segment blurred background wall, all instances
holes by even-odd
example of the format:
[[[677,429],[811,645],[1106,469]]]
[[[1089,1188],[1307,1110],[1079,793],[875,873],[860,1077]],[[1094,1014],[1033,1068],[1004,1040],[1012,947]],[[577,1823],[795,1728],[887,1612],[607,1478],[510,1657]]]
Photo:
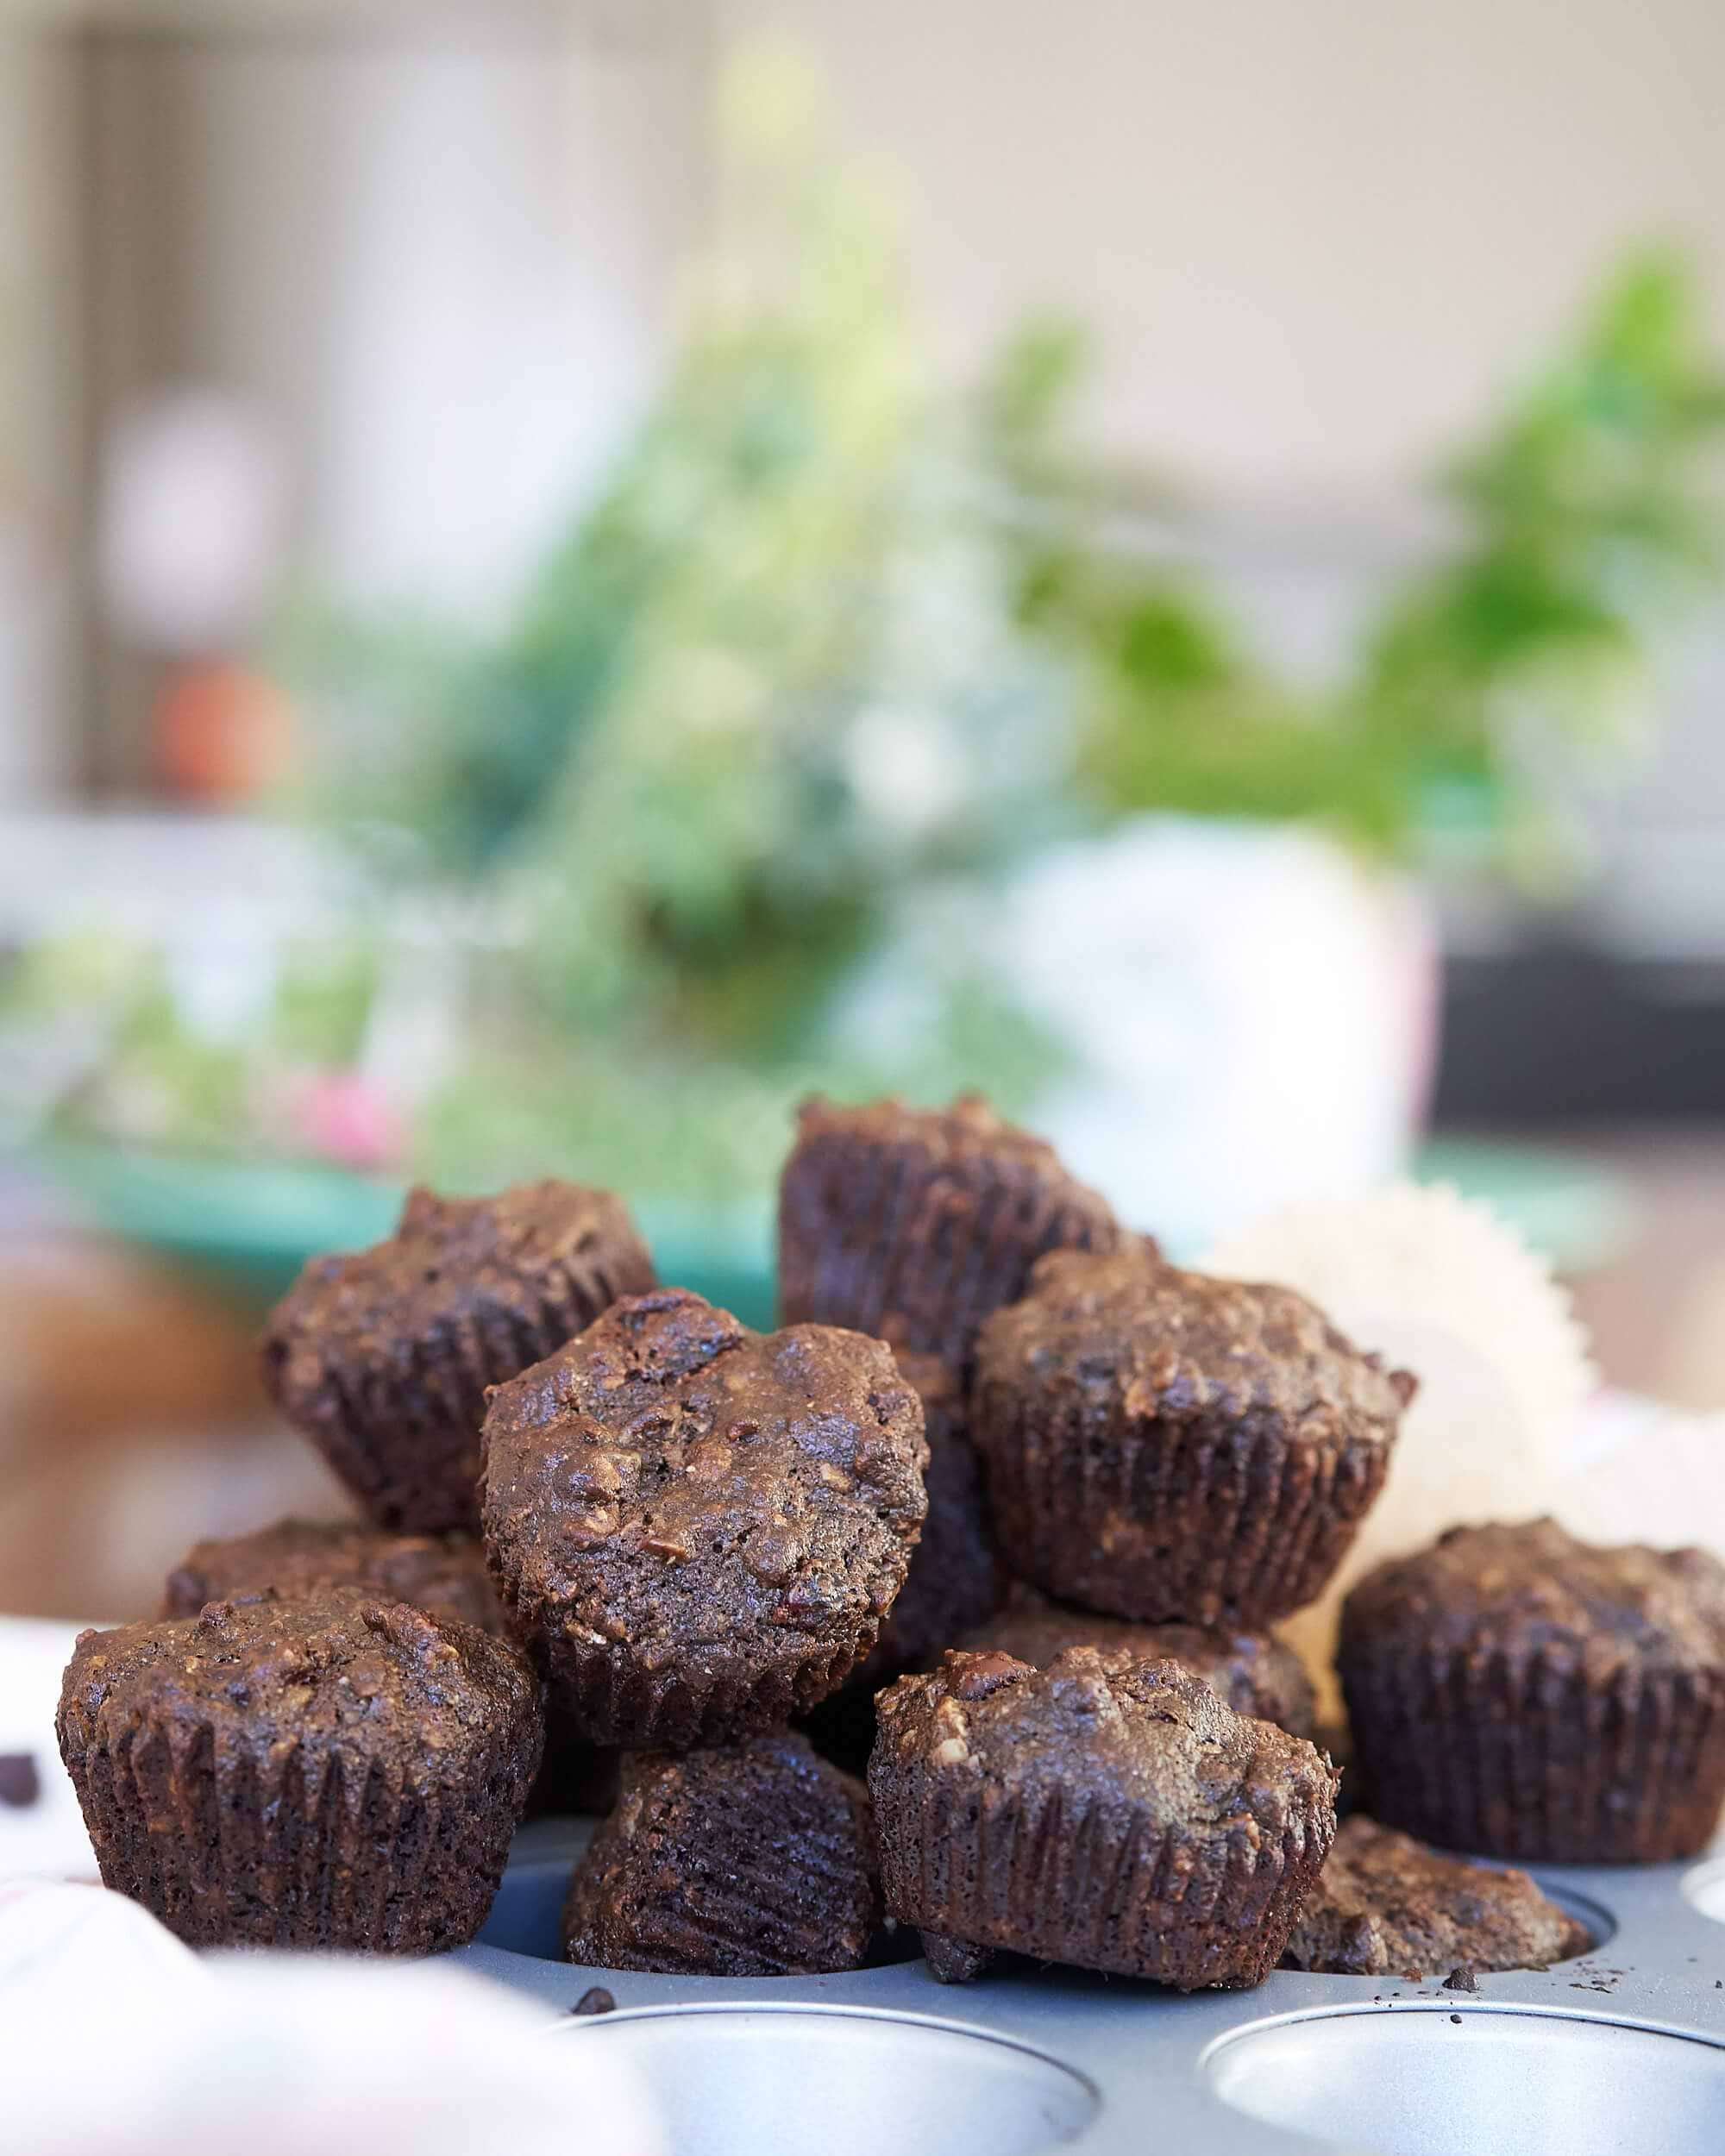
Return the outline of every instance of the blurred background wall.
[[[519,581],[524,559],[644,399],[664,334],[673,273],[702,214],[706,33],[694,16],[674,22],[651,7],[602,20],[554,9],[480,10],[432,21],[369,9],[67,10],[74,27],[9,32],[1,78],[20,123],[5,133],[16,171],[8,342],[34,378],[36,404],[20,414],[30,461],[20,479],[41,548],[33,570],[53,585],[61,648],[57,695],[21,699],[7,730],[24,799],[57,774],[60,790],[135,795],[147,778],[137,638],[115,634],[88,573],[129,428],[161,415],[176,392],[203,393],[281,479],[284,551],[353,593],[410,590],[480,608]]]
[[[1051,28],[1036,0],[953,0],[933,9],[895,0],[860,10],[836,0],[732,0],[719,11],[729,26],[791,35],[823,61],[854,141],[896,165],[917,207],[914,244],[931,301],[956,353],[969,359],[1030,297],[1075,304],[1098,333],[1097,423],[1139,456],[1183,464],[1220,492],[1307,514],[1361,504],[1374,511],[1540,348],[1615,244],[1653,231],[1682,234],[1714,280],[1725,268],[1725,160],[1709,92],[1725,63],[1725,21],[1702,0],[1657,0],[1632,10],[1600,0],[1464,0],[1439,10],[1402,0],[1365,9],[1336,0],[1292,9],[1242,0],[1191,9],[1076,0]]]
[[[13,374],[4,664],[22,684],[0,742],[0,804],[143,788],[151,656],[104,619],[91,568],[93,526],[125,423],[173,387],[210,390],[278,461],[296,557],[354,592],[430,591],[473,608],[502,592],[643,398],[670,321],[678,266],[721,215],[703,119],[717,56],[752,34],[788,39],[825,67],[845,138],[900,185],[923,302],[950,366],[962,373],[1029,304],[1069,307],[1088,324],[1097,357],[1087,417],[1126,460],[1193,490],[1201,536],[1289,664],[1322,670],[1382,569],[1433,540],[1412,484],[1483,403],[1515,380],[1615,247],[1650,235],[1681,241],[1718,310],[1725,263],[1725,154],[1710,107],[1725,22],[1699,0],[1486,6],[1285,9],[1241,0],[1197,11],[1077,1],[1053,34],[1030,0],[850,9],[829,0],[652,0],[652,4],[444,12],[331,6],[69,8],[9,35],[0,63],[9,172],[3,344]],[[1632,945],[1710,942],[1694,918],[1725,827],[1725,745],[1709,718],[1722,661],[1703,640],[1671,682],[1674,724],[1614,835],[1608,930]]]
[[[852,140],[903,175],[924,288],[954,367],[969,367],[1029,298],[1072,308],[1093,329],[1099,359],[1090,413],[1101,434],[1129,458],[1198,487],[1213,547],[1277,648],[1297,664],[1326,667],[1377,572],[1433,536],[1412,485],[1557,331],[1603,260],[1648,235],[1678,241],[1697,265],[1718,327],[1725,327],[1725,149],[1711,91],[1725,73],[1725,15],[1703,0],[1659,0],[1630,9],[1605,0],[1464,0],[1438,10],[1403,0],[1366,9],[1337,0],[1293,9],[1246,0],[1185,9],[1076,0],[1051,36],[1037,0],[957,0],[934,9],[893,0],[860,10],[837,0],[734,0],[720,12],[729,27],[787,35],[820,59]],[[1610,884],[1599,900],[1599,933],[1641,954],[1725,959],[1725,730],[1717,724],[1725,649],[1703,638],[1670,681],[1671,727],[1633,799],[1612,805]],[[1471,913],[1457,935],[1494,932]]]

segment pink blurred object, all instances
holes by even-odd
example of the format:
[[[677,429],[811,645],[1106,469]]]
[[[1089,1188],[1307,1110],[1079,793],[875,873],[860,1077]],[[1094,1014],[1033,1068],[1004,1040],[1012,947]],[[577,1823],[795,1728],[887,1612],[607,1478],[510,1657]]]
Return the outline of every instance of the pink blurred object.
[[[407,1129],[404,1120],[373,1082],[354,1073],[326,1072],[310,1075],[294,1087],[289,1102],[289,1122],[294,1147],[359,1171],[373,1171],[399,1163],[406,1150]]]

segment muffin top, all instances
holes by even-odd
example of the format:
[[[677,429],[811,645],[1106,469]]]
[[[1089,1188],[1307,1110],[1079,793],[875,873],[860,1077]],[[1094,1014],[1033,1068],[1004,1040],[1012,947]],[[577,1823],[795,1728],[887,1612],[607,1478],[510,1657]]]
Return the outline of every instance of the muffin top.
[[[561,1351],[494,1390],[485,1425],[484,1513],[496,1564],[510,1595],[560,1610],[560,1621],[599,1642],[625,1643],[637,1658],[664,1669],[691,1646],[747,1643],[776,1661],[775,1643],[887,1608],[898,1590],[925,1515],[923,1408],[884,1344],[858,1334],[811,1324],[760,1336],[687,1290],[667,1289],[621,1300]]]
[[[1314,1730],[1316,1709],[1312,1684],[1296,1652],[1271,1633],[1205,1628],[1179,1623],[1146,1624],[1068,1609],[1019,1583],[997,1614],[972,1627],[956,1645],[967,1651],[1001,1652],[1044,1669],[1070,1648],[1090,1647],[1114,1660],[1175,1662],[1215,1692],[1236,1714],[1272,1721],[1292,1733],[1309,1738]]]
[[[502,1617],[477,1537],[455,1532],[436,1535],[392,1534],[353,1522],[315,1523],[288,1520],[243,1536],[198,1542],[168,1577],[161,1614],[166,1617],[195,1616],[205,1603],[273,1590],[282,1598],[316,1598],[323,1589],[348,1587],[363,1590],[382,1602],[405,1602],[438,1619],[452,1619],[500,1633]]]
[[[835,1133],[876,1145],[914,1145],[933,1162],[955,1164],[975,1161],[1009,1161],[1033,1168],[1048,1179],[1063,1184],[1069,1201],[1094,1206],[1099,1225],[1112,1224],[1113,1215],[1104,1199],[1068,1175],[1051,1144],[1000,1117],[980,1094],[967,1091],[943,1109],[919,1109],[891,1096],[861,1105],[837,1104],[818,1095],[804,1102],[798,1110],[798,1144]]]
[[[284,1745],[313,1752],[358,1753],[398,1787],[436,1786],[445,1755],[455,1760],[484,1738],[537,1728],[538,1684],[517,1650],[480,1630],[351,1589],[330,1589],[316,1600],[286,1601],[272,1595],[210,1604],[196,1617],[141,1622],[79,1634],[62,1687],[60,1719],[63,1745],[118,1745],[141,1725],[210,1733],[216,1763],[238,1755],[276,1758]]]
[[[1006,1653],[949,1651],[936,1672],[901,1678],[876,1701],[881,1729],[869,1772],[871,1783],[903,1771],[932,1771],[961,1789],[993,1788],[1040,1799],[1053,1787],[1143,1813],[1157,1822],[1192,1831],[1230,1829],[1249,1821],[1272,1834],[1314,1807],[1333,1811],[1338,1777],[1314,1746],[1268,1722],[1237,1714],[1192,1673],[1174,1661],[1137,1661],[1078,1646],[1065,1651],[1042,1671]]]
[[[1416,1383],[1406,1372],[1385,1372],[1377,1357],[1361,1352],[1310,1302],[1290,1289],[1208,1276],[1167,1265],[1151,1245],[1135,1241],[1111,1252],[1054,1251],[1037,1261],[1025,1299],[993,1314],[982,1326],[978,1345],[978,1382],[1070,1386],[1084,1399],[1147,1418],[1273,1418],[1294,1435],[1315,1441],[1339,1437],[1389,1443]]]
[[[1552,1657],[1602,1677],[1628,1664],[1669,1670],[1719,1669],[1725,1661],[1725,1566],[1697,1548],[1662,1551],[1643,1545],[1602,1546],[1578,1541],[1551,1518],[1526,1522],[1456,1527],[1423,1551],[1380,1565],[1355,1587],[1344,1607],[1341,1651],[1344,1661],[1384,1637],[1411,1640],[1440,1653]]]
[[[364,1251],[312,1258],[271,1317],[265,1340],[266,1369],[278,1398],[291,1414],[299,1395],[320,1394],[329,1366],[397,1369],[411,1351],[466,1324],[494,1325],[506,1332],[512,1317],[530,1325],[540,1315],[542,1282],[601,1264],[619,1292],[652,1285],[651,1260],[622,1200],[612,1194],[547,1178],[484,1198],[445,1198],[421,1187],[410,1192],[395,1235]]]
[[[1591,1940],[1585,1928],[1548,1897],[1525,1871],[1485,1866],[1433,1850],[1414,1838],[1359,1815],[1343,1821],[1311,1898],[1295,1925],[1284,1958],[1285,1965],[1328,1973],[1371,1975],[1392,1972],[1413,1981],[1445,1974],[1463,1964],[1478,1971],[1543,1967],[1584,1951]]]

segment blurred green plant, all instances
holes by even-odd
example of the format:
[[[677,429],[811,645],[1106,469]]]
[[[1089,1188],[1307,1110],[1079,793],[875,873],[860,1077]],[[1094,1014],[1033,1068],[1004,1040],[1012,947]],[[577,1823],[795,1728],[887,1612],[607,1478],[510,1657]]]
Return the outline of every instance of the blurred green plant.
[[[279,653],[310,730],[297,812],[361,873],[353,952],[317,979],[291,954],[245,1039],[196,1022],[159,954],[104,968],[85,948],[39,954],[0,991],[0,1067],[17,1041],[53,1071],[52,1119],[160,1143],[323,1151],[474,1183],[554,1169],[651,1191],[719,1197],[762,1188],[781,1153],[790,1104],[810,1087],[934,1098],[982,1077],[1008,1106],[1045,1087],[1063,1052],[1020,1009],[950,895],[984,893],[1051,840],[1151,811],[1316,824],[1381,860],[1410,860],[1457,812],[1525,874],[1550,864],[1555,769],[1626,746],[1644,709],[1659,639],[1719,572],[1709,467],[1725,405],[1693,281],[1679,258],[1647,254],[1625,264],[1551,365],[1441,479],[1452,542],[1392,590],[1339,681],[1320,690],[1283,679],[1200,576],[1134,543],[1120,474],[1081,446],[1082,339],[1058,324],[1026,329],[969,395],[941,392],[925,363],[886,200],[831,154],[819,91],[800,68],[758,60],[726,78],[724,244],[699,273],[668,372],[599,497],[559,539],[510,618],[484,633],[439,617],[361,619],[309,601],[286,624]],[[391,1031],[430,1001],[443,1062],[429,1077]],[[865,992],[883,968],[903,977],[884,1000]]]
[[[1013,561],[997,535],[985,448],[969,411],[932,389],[900,279],[893,222],[877,196],[826,154],[819,103],[802,71],[757,62],[727,84],[730,222],[739,238],[704,271],[668,377],[601,498],[554,552],[516,618],[492,640],[464,640],[437,629],[302,621],[291,658],[324,724],[313,767],[313,811],[363,848],[386,878],[467,886],[524,933],[538,1001],[575,1028],[636,1029],[662,1056],[672,1037],[764,1064],[814,1054],[836,982],[885,933],[907,885],[1000,868],[1070,818],[1069,751],[1057,663],[1014,621]]]
[[[1211,595],[1166,564],[1145,564],[1098,540],[1107,487],[1061,446],[1060,425],[1080,360],[1070,330],[1038,329],[1011,350],[990,394],[1012,467],[1047,517],[1027,537],[1022,588],[1023,617],[1070,652],[1082,678],[1085,770],[1106,812],[1158,809],[1315,822],[1377,853],[1408,857],[1458,803],[1476,825],[1490,828],[1508,865],[1535,872],[1552,860],[1552,803],[1564,765],[1626,748],[1649,716],[1659,643],[1698,599],[1717,589],[1720,560],[1715,451],[1725,429],[1725,374],[1708,346],[1701,294],[1681,257],[1647,251],[1619,268],[1551,366],[1440,479],[1454,539],[1436,561],[1404,579],[1364,633],[1354,665],[1329,693],[1301,692],[1264,667]]]

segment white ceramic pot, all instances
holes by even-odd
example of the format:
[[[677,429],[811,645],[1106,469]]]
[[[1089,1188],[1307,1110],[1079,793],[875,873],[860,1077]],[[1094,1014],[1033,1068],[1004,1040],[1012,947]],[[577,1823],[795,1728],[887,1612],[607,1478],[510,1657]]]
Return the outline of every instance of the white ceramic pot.
[[[1438,968],[1435,939],[1418,897],[1402,879],[1374,870],[1322,836],[1290,827],[1154,817],[1042,856],[1015,882],[1003,915],[1000,964],[1014,995],[1066,1044],[1073,1062],[1034,1117],[1075,1171],[1105,1191],[1128,1219],[1158,1233],[1174,1255],[1194,1253],[1247,1218],[1292,1200],[1362,1191],[1402,1169],[1427,1103],[1435,1044]]]

